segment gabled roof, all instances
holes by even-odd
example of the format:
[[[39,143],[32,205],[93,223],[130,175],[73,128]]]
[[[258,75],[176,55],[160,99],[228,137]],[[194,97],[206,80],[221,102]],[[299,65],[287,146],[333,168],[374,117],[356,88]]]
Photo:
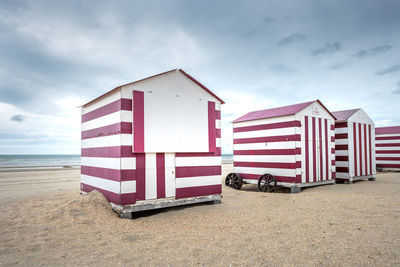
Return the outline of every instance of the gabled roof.
[[[313,103],[317,102],[331,115],[335,118],[335,116],[319,101],[321,100],[313,100],[315,101],[311,101],[292,105],[279,107],[275,108],[256,111],[250,112],[244,115],[233,121],[234,122],[239,122],[253,120],[270,118],[291,115],[296,114]]]
[[[337,121],[346,121],[355,113],[361,109],[359,108],[357,109],[346,110],[336,111],[332,112],[332,114],[336,117]]]
[[[181,69],[175,69],[161,73],[145,78],[135,81],[125,84],[118,86],[111,90],[90,101],[83,105],[82,106],[84,107],[96,101],[105,96],[109,95],[125,86],[130,85],[149,79],[166,74],[173,72],[178,71],[184,75],[189,79],[195,83],[208,93],[217,99],[222,103],[220,104],[225,104],[225,102],[204,85]]]
[[[400,126],[391,126],[387,127],[376,127],[375,129],[375,133],[378,134],[393,134],[400,133]]]

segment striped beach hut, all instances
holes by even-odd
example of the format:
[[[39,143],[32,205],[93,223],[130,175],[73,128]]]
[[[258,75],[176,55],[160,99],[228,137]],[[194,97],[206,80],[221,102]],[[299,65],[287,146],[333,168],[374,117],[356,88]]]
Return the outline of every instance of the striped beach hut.
[[[336,118],[335,127],[336,162],[336,181],[343,181],[351,183],[356,180],[366,179],[375,180],[376,175],[375,156],[375,125],[372,119],[361,109],[353,109],[349,110],[345,110],[332,112]]]
[[[117,87],[82,106],[81,159],[81,191],[86,192],[98,190],[108,199],[115,211],[130,217],[131,212],[200,202],[221,201],[221,152],[220,107],[224,102],[210,90],[198,81],[181,69],[176,69]]]
[[[383,171],[400,171],[400,126],[392,126],[390,127],[379,127],[375,128],[376,152],[376,162],[377,168]]]
[[[228,175],[225,181],[226,185],[239,189],[243,183],[257,184],[260,191],[272,191],[275,186],[289,187],[292,193],[300,192],[301,188],[311,186],[335,183],[335,159],[334,124],[335,118],[319,100],[287,106],[251,112],[233,121],[234,172]]]

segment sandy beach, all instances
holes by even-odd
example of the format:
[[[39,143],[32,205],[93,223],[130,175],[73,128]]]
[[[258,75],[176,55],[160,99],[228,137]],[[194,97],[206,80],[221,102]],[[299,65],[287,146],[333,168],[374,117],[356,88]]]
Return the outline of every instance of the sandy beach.
[[[299,194],[289,194],[283,190],[272,193],[260,193],[254,185],[245,185],[240,192],[223,186],[223,204],[204,204],[139,213],[134,220],[120,219],[110,210],[108,203],[97,193],[84,196],[79,195],[79,169],[61,170],[10,172],[0,172],[0,266],[17,265],[137,265],[144,266],[167,265],[173,266],[204,265],[218,266],[309,265],[400,265],[400,173],[379,173],[375,182],[363,181],[352,184],[339,184],[306,189]],[[223,164],[224,174],[230,171],[232,164]]]

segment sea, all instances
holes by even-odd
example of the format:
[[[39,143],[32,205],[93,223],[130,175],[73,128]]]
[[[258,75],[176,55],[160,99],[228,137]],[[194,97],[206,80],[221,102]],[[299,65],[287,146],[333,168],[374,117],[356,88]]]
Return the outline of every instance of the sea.
[[[66,155],[58,154],[56,155],[0,155],[0,167],[42,167],[47,166],[45,167],[66,166],[79,166],[81,161],[81,155],[74,155],[68,154]],[[228,163],[233,162],[233,155],[227,154],[222,154],[222,163]]]

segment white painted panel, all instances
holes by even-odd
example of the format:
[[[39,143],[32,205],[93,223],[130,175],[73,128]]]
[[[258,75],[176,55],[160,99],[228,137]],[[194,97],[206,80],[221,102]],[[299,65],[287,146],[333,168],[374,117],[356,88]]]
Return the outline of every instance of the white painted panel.
[[[82,131],[85,131],[93,129],[110,125],[117,123],[119,123],[121,120],[121,111],[117,111],[117,112],[112,113],[83,123],[81,125]]]
[[[146,153],[145,156],[145,168],[146,166],[145,175],[145,192],[146,200],[151,199],[156,199],[157,197],[157,183],[156,162],[156,154],[154,153]]]
[[[128,122],[132,123],[133,121],[133,113],[132,111],[122,110],[121,113],[121,121],[124,122]]]
[[[134,157],[123,157],[125,158],[121,158],[121,169],[127,170],[131,170],[136,169],[136,158]]]
[[[290,116],[286,116],[271,118],[263,119],[247,121],[233,123],[233,127],[235,128],[240,127],[250,126],[267,124],[274,123],[290,121],[296,120],[294,119],[296,118],[292,115],[288,115]]]
[[[95,157],[81,157],[81,165],[84,166],[98,167],[101,168],[115,169],[119,170],[120,168],[120,162],[121,164],[120,158],[113,158]]]
[[[118,194],[120,194],[120,182],[91,176],[85,175],[81,175],[81,182],[88,185],[92,186],[108,191]]]
[[[383,164],[400,164],[400,161],[396,161],[384,160],[378,160],[378,163]]]
[[[376,140],[376,144],[389,144],[396,143],[400,143],[400,139],[396,139],[398,140]]]
[[[335,145],[344,145],[348,144],[348,139],[336,139],[335,141]]]
[[[348,167],[349,165],[350,164],[346,161],[336,161],[336,166],[339,167]]]
[[[221,178],[220,174],[215,176],[205,176],[197,177],[177,178],[176,181],[176,187],[179,188],[194,187],[198,186],[217,185],[221,184]]]
[[[216,124],[216,129],[221,129],[221,120],[215,120]]]
[[[269,173],[273,175],[281,176],[296,177],[296,173],[295,169],[288,169],[268,168],[263,168],[245,167],[234,167],[234,172],[239,173],[254,174],[258,174],[263,175],[261,174]]]
[[[208,135],[208,102],[203,100],[178,97],[165,93],[151,93],[144,91],[144,128],[145,136],[144,140],[145,144],[144,147],[146,152],[209,152]]]
[[[121,146],[132,146],[132,135],[128,134],[123,134],[119,135],[115,135],[99,137],[81,140],[81,144],[82,148],[93,148],[100,147]]]
[[[340,134],[347,133],[348,132],[348,128],[346,127],[344,128],[335,128],[335,132],[336,134]]]
[[[86,107],[82,107],[82,114],[85,114],[99,108],[118,100],[121,98],[121,94],[119,90],[118,91],[110,95],[104,97],[100,99]]]
[[[376,134],[376,137],[399,137],[400,135],[400,134]],[[373,126],[371,130],[372,131],[373,130]]]
[[[219,156],[214,156],[210,157],[178,157],[175,159],[176,165],[177,167],[192,166],[220,166],[221,164],[221,157]]]
[[[257,143],[235,144],[233,146],[235,151],[236,150],[257,150],[276,149],[292,149],[296,148],[296,142],[292,141],[287,141],[285,142],[271,142],[265,143],[267,142]]]
[[[296,134],[296,127],[290,127],[286,128],[272,129],[264,130],[250,131],[233,133],[234,140],[235,139],[247,138],[258,137],[277,136],[288,135],[292,135]]]
[[[391,153],[389,151],[391,150],[400,150],[400,146],[393,146],[389,147],[376,147],[376,150],[379,151],[387,151],[389,152],[387,153]]]
[[[166,197],[175,197],[175,192],[176,192],[175,188],[176,184],[175,171],[175,154],[173,153],[165,153],[165,193]]]
[[[135,193],[136,191],[136,181],[122,181],[121,184],[121,194],[131,193]]]
[[[216,138],[216,147],[221,147],[221,138]],[[195,141],[194,140],[194,142],[195,142]]]
[[[382,157],[400,157],[400,153],[396,153],[388,154],[384,153],[386,154],[377,154],[376,158],[377,156],[377,158]]]
[[[349,153],[348,150],[335,150],[335,155],[338,156],[348,156]]]
[[[268,162],[287,163],[295,163],[296,161],[296,155],[234,155],[234,161],[237,162]]]
[[[336,174],[336,178],[348,179],[349,178],[349,174],[347,173],[337,172]]]

